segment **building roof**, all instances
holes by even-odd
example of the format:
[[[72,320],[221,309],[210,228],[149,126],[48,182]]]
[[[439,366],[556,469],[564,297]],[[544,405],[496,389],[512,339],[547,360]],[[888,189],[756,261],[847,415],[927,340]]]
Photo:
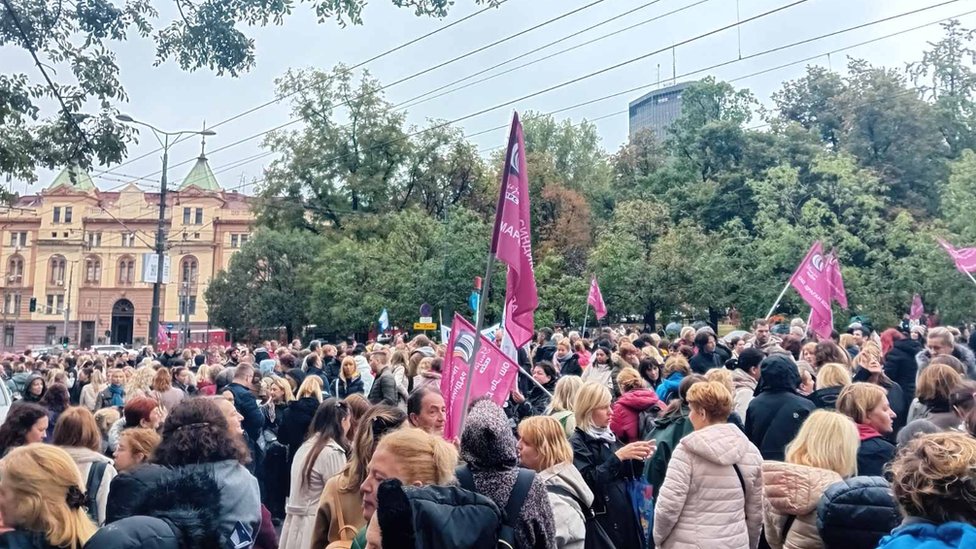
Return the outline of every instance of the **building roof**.
[[[82,170],[76,165],[63,169],[48,188],[49,191],[63,186],[67,186],[85,192],[96,190],[95,184],[88,173]]]
[[[214,174],[209,165],[208,160],[202,153],[180,186],[179,190],[185,190],[191,187],[196,187],[201,190],[208,191],[222,191],[221,187],[217,181]]]
[[[630,102],[628,106],[633,107],[649,99],[664,95],[685,89],[690,85],[695,83],[698,81],[688,81],[675,84],[667,87],[656,89]]]

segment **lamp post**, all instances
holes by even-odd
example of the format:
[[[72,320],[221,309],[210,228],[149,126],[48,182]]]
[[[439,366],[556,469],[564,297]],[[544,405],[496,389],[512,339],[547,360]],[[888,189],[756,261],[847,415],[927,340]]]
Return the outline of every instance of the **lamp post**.
[[[165,243],[165,212],[166,204],[168,151],[170,144],[170,138],[185,135],[193,135],[212,136],[217,134],[213,131],[205,129],[201,131],[191,130],[168,132],[159,129],[147,123],[139,121],[126,114],[119,114],[115,118],[122,122],[144,126],[152,130],[163,149],[158,222],[155,243],[155,249],[157,264],[156,279],[153,284],[152,304],[148,338],[149,343],[156,349],[158,343],[157,338],[160,319],[160,297],[163,278]]]

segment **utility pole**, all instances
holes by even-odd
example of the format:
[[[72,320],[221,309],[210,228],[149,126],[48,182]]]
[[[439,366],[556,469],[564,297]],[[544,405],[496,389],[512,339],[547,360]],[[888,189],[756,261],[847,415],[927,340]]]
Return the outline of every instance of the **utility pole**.
[[[68,326],[70,310],[70,296],[73,280],[73,272],[74,262],[72,262],[69,271],[68,285],[66,287],[64,307],[63,314],[64,318],[63,323],[63,337],[67,342],[68,334]]]

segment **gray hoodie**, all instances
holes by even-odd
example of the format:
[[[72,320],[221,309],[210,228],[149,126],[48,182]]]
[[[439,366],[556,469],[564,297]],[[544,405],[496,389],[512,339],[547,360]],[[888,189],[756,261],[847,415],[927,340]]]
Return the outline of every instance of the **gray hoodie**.
[[[592,505],[594,497],[578,470],[571,462],[554,465],[538,474],[546,487],[552,508],[556,531],[556,546],[560,549],[583,549],[585,544],[585,516],[577,501],[577,498],[588,507]],[[568,491],[573,497],[566,495],[563,491]]]
[[[235,530],[237,539],[241,539],[240,530],[252,541],[243,547],[253,547],[261,524],[261,505],[258,481],[245,467],[235,460],[226,460],[213,463],[184,465],[178,469],[189,471],[203,471],[211,473],[216,481],[220,494],[219,526],[222,539],[227,547],[234,547],[238,544],[230,542],[235,539]]]

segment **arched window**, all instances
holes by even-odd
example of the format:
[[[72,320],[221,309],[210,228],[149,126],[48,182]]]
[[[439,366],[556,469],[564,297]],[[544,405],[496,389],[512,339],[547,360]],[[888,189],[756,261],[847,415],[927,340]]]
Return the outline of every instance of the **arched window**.
[[[198,260],[193,256],[185,256],[181,262],[180,272],[181,274],[180,283],[188,283],[191,285],[195,285],[198,280]]]
[[[120,285],[131,285],[135,282],[134,275],[134,259],[130,256],[124,256],[119,260],[118,267],[118,281]]]
[[[101,262],[98,256],[88,256],[85,260],[85,284],[94,284],[96,285],[100,283],[101,275]]]
[[[24,259],[18,254],[10,257],[8,262],[7,279],[8,285],[21,285],[24,273]]]
[[[50,273],[49,282],[51,286],[64,286],[65,282],[65,271],[66,261],[64,257],[59,255],[51,256],[49,263],[49,275]]]

